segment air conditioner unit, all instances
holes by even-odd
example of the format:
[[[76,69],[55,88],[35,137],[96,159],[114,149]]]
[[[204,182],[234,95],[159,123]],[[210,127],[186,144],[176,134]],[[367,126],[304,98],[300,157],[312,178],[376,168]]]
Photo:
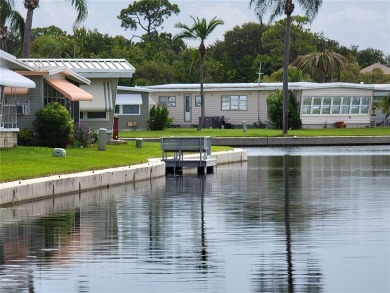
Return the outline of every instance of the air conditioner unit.
[[[17,114],[23,115],[27,115],[29,114],[29,110],[30,110],[29,104],[17,104]]]

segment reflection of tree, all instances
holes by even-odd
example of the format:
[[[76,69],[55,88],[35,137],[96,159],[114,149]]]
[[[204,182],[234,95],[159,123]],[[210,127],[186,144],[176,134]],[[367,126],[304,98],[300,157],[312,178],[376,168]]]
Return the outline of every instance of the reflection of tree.
[[[205,235],[205,229],[204,210],[205,182],[206,178],[205,175],[200,175],[200,179],[201,193],[201,207],[200,205],[201,213],[201,244],[200,249],[201,259],[200,268],[206,270],[207,270],[207,247]]]
[[[289,201],[289,193],[288,170],[288,154],[283,157],[283,177],[284,187],[285,209],[284,207],[285,214],[285,218],[286,240],[287,263],[288,286],[288,292],[290,293],[294,292],[293,273],[292,257],[291,248],[291,229],[290,224]]]
[[[277,244],[260,254],[260,261],[257,270],[257,274],[253,276],[256,292],[321,292],[321,275],[318,261],[311,259],[309,254],[294,250],[292,243],[299,241],[301,231],[308,223],[312,214],[307,213],[305,203],[302,198],[301,173],[301,157],[295,157],[287,156],[254,157],[249,159],[248,189],[257,189],[262,206],[259,210],[264,218],[256,220],[258,226],[271,225],[276,229],[271,235],[272,243],[284,240],[282,246]],[[300,264],[297,268],[294,264],[298,259]],[[306,272],[299,271],[306,267]]]

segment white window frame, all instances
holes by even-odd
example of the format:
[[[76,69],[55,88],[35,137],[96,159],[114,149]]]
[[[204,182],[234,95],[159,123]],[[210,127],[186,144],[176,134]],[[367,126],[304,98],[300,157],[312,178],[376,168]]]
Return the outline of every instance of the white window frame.
[[[224,95],[222,96],[221,97],[221,111],[247,111],[248,105],[248,99],[246,95]]]
[[[176,96],[159,96],[159,104],[162,106],[172,107],[176,107]],[[167,101],[162,101],[162,100],[166,100]]]
[[[340,115],[370,115],[370,106],[371,96],[303,96],[303,102],[301,108],[301,112],[302,116],[310,116],[327,115],[331,116]],[[329,111],[323,111],[328,108],[329,108]],[[338,111],[333,111],[337,109],[338,106]]]
[[[115,114],[118,115],[134,116],[138,116],[141,115],[141,105],[133,104],[125,104],[121,105],[116,105],[114,111]],[[138,113],[124,113],[123,109],[124,109],[125,106],[138,106]],[[117,110],[117,106],[119,110],[118,112]]]

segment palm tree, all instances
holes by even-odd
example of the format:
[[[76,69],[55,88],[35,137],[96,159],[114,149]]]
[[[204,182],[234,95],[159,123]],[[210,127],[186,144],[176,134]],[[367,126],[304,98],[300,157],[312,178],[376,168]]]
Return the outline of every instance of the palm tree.
[[[390,94],[388,95],[382,99],[381,104],[382,112],[384,116],[383,123],[390,115]]]
[[[25,28],[23,45],[22,56],[24,58],[29,58],[30,56],[31,32],[32,28],[33,10],[39,6],[39,0],[24,0],[24,6],[27,10],[27,15],[26,17]],[[88,14],[87,5],[87,0],[70,0],[71,3],[75,8],[77,12],[77,17],[74,23],[74,27],[75,26],[84,20],[85,20]]]
[[[291,24],[291,15],[294,10],[294,5],[293,0],[250,0],[250,7],[253,7],[261,22],[263,17],[269,10],[271,13],[270,18],[270,22],[274,21],[276,18],[284,13],[286,16],[286,27],[284,45],[283,81],[283,135],[287,135],[288,123],[288,76],[289,54],[289,48]],[[318,12],[319,8],[322,4],[322,0],[296,0],[303,10],[310,21],[312,21]]]
[[[324,83],[332,80],[332,77],[336,75],[339,76],[342,66],[348,63],[348,59],[342,55],[334,52],[329,51],[325,49],[321,52],[310,53],[306,55],[298,56],[294,62],[294,66],[295,65],[305,73],[310,74],[317,82]]]
[[[218,25],[222,25],[224,24],[223,20],[217,19],[215,16],[208,24],[205,18],[202,19],[191,17],[194,22],[193,26],[191,27],[179,22],[174,27],[182,29],[182,32],[177,35],[177,37],[184,38],[193,39],[197,39],[201,41],[199,48],[200,60],[200,83],[201,105],[201,119],[198,127],[199,132],[202,128],[204,121],[205,108],[204,97],[203,85],[204,81],[204,57],[206,52],[206,48],[204,42],[206,39],[214,30]]]
[[[7,23],[10,27],[11,31],[18,31],[23,38],[24,26],[24,20],[20,13],[14,9],[14,0],[0,0],[0,49],[6,49],[6,41],[8,37],[9,33]]]

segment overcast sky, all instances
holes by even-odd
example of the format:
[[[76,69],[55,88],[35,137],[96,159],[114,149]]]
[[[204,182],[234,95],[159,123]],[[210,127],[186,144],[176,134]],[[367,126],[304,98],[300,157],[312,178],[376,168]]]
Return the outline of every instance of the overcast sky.
[[[325,37],[335,40],[346,47],[357,46],[359,50],[370,48],[382,50],[386,54],[390,54],[390,0],[324,0],[317,16],[309,28],[312,32],[323,33]],[[164,30],[175,34],[179,32],[173,25],[179,21],[191,26],[193,20],[188,16],[203,17],[209,20],[215,16],[226,23],[216,29],[207,41],[206,45],[212,44],[216,39],[223,40],[224,31],[230,30],[236,25],[240,25],[247,22],[256,22],[257,19],[253,11],[249,9],[249,0],[239,0],[231,1],[227,0],[211,1],[171,0],[170,2],[178,5],[181,11],[177,16],[173,16],[163,24]],[[130,30],[124,30],[120,25],[120,21],[117,17],[122,9],[126,8],[133,1],[117,0],[88,0],[88,18],[82,25],[91,30],[96,29],[101,33],[112,35],[122,35],[129,39],[134,35],[140,34]],[[71,6],[70,1],[62,0],[40,0],[40,7],[34,11],[33,27],[46,27],[52,25],[56,26],[72,34],[72,25],[76,17],[75,9]],[[26,12],[22,0],[16,0],[16,7],[25,18]],[[303,15],[297,8],[293,15]]]

